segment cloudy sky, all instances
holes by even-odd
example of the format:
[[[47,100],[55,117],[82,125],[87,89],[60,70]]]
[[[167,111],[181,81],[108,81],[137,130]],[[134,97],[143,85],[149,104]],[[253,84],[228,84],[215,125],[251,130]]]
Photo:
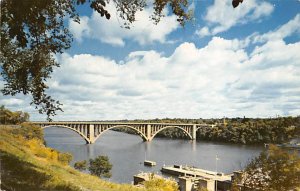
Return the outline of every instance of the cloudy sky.
[[[61,67],[56,69],[48,83],[50,87],[48,93],[63,103],[64,112],[57,115],[53,120],[100,120],[115,119],[180,118],[244,117],[273,117],[277,115],[286,116],[290,115],[295,116],[300,115],[300,0],[246,0],[236,9],[232,8],[230,0],[194,0],[190,7],[195,9],[195,18],[183,28],[176,21],[176,17],[165,9],[166,17],[156,26],[148,19],[152,12],[151,7],[137,14],[137,20],[129,30],[120,27],[122,20],[117,18],[113,5],[107,5],[112,17],[109,22],[85,6],[78,7],[81,19],[79,24],[67,19],[66,24],[74,36],[74,41],[71,49],[60,55],[56,55],[57,60],[61,63]],[[38,114],[30,104],[30,98],[19,95],[14,97],[0,96],[0,103],[13,110],[21,110],[29,112],[32,120],[43,120],[47,117]]]

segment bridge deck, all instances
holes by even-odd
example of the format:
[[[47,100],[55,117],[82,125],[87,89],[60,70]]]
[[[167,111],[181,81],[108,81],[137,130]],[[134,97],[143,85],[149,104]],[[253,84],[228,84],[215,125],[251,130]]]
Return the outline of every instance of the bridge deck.
[[[80,135],[89,143],[93,143],[106,131],[113,128],[126,127],[130,128],[136,131],[138,135],[140,135],[144,141],[150,141],[161,131],[167,128],[177,128],[183,131],[184,134],[191,139],[194,140],[196,139],[196,131],[201,128],[208,127],[212,127],[216,125],[205,124],[205,123],[200,124],[182,123],[151,123],[143,122],[145,123],[123,122],[114,122],[108,121],[110,122],[100,121],[55,121],[51,122],[45,121],[33,121],[32,123],[40,126],[43,128],[53,127],[58,126],[71,129],[76,132]]]
[[[123,125],[140,125],[144,124],[155,125],[172,125],[170,126],[182,125],[193,126],[191,125],[204,126],[214,126],[214,124],[209,124],[203,123],[199,124],[189,123],[151,123],[143,122],[145,123],[125,122],[111,122],[87,121],[51,121],[53,122],[45,121],[32,121],[32,123],[41,124],[97,124],[102,125],[106,124]]]

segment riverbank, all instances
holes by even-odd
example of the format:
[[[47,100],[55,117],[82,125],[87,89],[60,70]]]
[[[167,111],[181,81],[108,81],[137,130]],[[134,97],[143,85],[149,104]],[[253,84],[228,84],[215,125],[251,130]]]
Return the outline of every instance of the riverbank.
[[[279,144],[286,143],[293,139],[293,138],[300,137],[300,117],[278,117],[276,118],[236,118],[216,119],[167,119],[145,120],[141,120],[125,121],[128,122],[148,122],[171,123],[201,123],[214,124],[214,127],[204,127],[199,129],[196,133],[196,140],[202,140],[216,142],[230,143],[248,145],[262,145],[265,143]],[[157,137],[162,137],[174,139],[189,139],[182,130],[177,128],[167,128],[157,134]],[[137,133],[130,129],[118,128],[117,131],[133,134]]]
[[[0,127],[0,140],[1,162],[1,190],[48,190],[62,190],[66,191],[89,190],[114,191],[120,190],[125,191],[134,191],[145,190],[128,184],[118,184],[109,182],[102,180],[97,177],[82,173],[74,169],[56,158],[61,153],[55,150],[45,147],[42,142],[36,139],[28,140],[18,133],[13,131],[13,129],[8,127]]]

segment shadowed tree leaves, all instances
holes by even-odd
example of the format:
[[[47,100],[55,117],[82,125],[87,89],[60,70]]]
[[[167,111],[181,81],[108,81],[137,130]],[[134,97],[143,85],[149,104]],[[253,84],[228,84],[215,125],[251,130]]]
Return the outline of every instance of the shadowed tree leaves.
[[[60,0],[58,1],[50,1],[44,0],[36,1],[26,0],[22,1],[14,0],[5,0],[1,2],[1,49],[1,65],[2,69],[1,74],[6,83],[2,92],[5,95],[15,95],[19,93],[28,94],[32,94],[32,100],[31,104],[35,104],[40,113],[46,113],[48,117],[54,115],[57,110],[61,110],[61,104],[46,94],[47,85],[45,80],[49,79],[54,67],[60,66],[54,59],[54,54],[61,53],[66,49],[70,47],[72,38],[68,30],[64,25],[64,17],[68,14],[71,18],[78,19],[73,4],[69,1]]]
[[[79,161],[74,164],[74,168],[78,170],[83,171],[87,169],[87,161],[85,160],[81,161]]]
[[[112,165],[109,161],[109,158],[106,156],[99,156],[94,159],[90,159],[89,162],[89,170],[92,175],[95,175],[99,177],[103,177],[110,178],[111,176],[110,170],[112,169]]]
[[[60,102],[49,96],[47,91],[48,87],[46,82],[50,78],[54,68],[59,67],[59,63],[55,59],[55,54],[62,53],[71,46],[72,36],[65,24],[65,17],[70,18],[77,22],[80,22],[78,14],[76,11],[76,5],[88,3],[92,9],[96,11],[103,17],[110,20],[111,14],[106,10],[107,3],[112,3],[116,8],[118,16],[123,19],[125,28],[130,28],[131,23],[135,21],[135,16],[138,11],[142,11],[147,5],[147,0],[21,0],[3,0],[0,2],[1,8],[1,50],[0,57],[1,75],[5,83],[2,92],[5,95],[10,95],[14,96],[19,93],[32,96],[32,103],[40,113],[45,113],[50,121],[50,117],[55,115],[57,111],[62,111]],[[153,6],[154,10],[151,18],[156,25],[164,15],[164,8],[169,7],[177,17],[177,21],[183,26],[192,16],[192,12],[188,8],[189,3],[188,0],[153,0]],[[235,8],[236,2],[233,4]]]

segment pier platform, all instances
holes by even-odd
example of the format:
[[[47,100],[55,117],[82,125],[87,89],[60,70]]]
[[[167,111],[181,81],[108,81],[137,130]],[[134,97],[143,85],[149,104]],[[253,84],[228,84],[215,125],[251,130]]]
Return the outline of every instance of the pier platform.
[[[161,171],[164,173],[179,176],[184,176],[197,177],[201,177],[213,180],[222,181],[231,181],[232,174],[227,174],[211,171],[206,170],[192,167],[187,166],[175,165],[173,166],[166,166],[162,167]]]

